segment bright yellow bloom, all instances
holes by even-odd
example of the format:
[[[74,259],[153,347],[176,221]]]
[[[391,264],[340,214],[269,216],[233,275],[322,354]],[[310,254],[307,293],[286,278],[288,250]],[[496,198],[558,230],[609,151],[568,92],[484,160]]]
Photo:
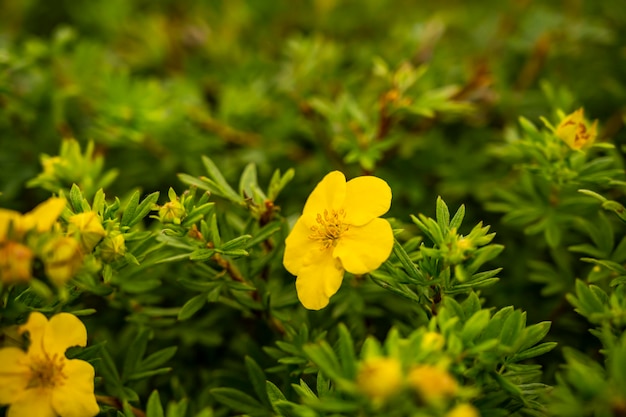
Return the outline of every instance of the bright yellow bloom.
[[[407,378],[409,385],[419,392],[424,400],[430,402],[436,402],[443,398],[456,395],[458,388],[458,383],[446,370],[430,365],[420,365],[413,368],[409,373]]]
[[[46,245],[44,249],[43,259],[45,271],[47,276],[52,282],[58,286],[65,284],[69,280],[74,277],[82,265],[83,259],[83,255],[78,241],[71,237],[57,237]]]
[[[475,407],[470,404],[466,403],[461,403],[456,406],[445,415],[445,417],[480,417],[480,413]]]
[[[71,234],[77,234],[84,252],[87,253],[91,252],[94,248],[106,234],[106,232],[96,212],[91,211],[74,215],[69,218],[68,232]]]
[[[340,171],[333,171],[325,176],[312,192],[304,207],[302,215],[287,238],[283,262],[286,269],[292,274],[297,276],[296,287],[299,299],[306,308],[316,310],[323,308],[328,304],[329,298],[337,292],[343,279],[344,270],[354,274],[364,274],[377,269],[390,255],[394,240],[391,226],[386,219],[377,218],[387,212],[391,203],[391,189],[384,180],[371,176],[358,177],[346,182],[345,176]]]
[[[20,238],[28,231],[34,230],[40,233],[50,230],[50,229],[59,217],[65,206],[65,200],[62,198],[51,198],[36,207],[30,212],[23,215],[15,211],[0,208],[0,242],[8,239],[9,230],[12,230],[12,236]]]
[[[94,368],[88,363],[82,360],[66,358],[65,351],[71,346],[85,346],[87,339],[86,329],[81,321],[70,313],[61,313],[54,316],[49,320],[41,313],[33,312],[25,325],[21,326],[20,333],[30,332],[30,345],[26,352],[16,347],[5,347],[0,350],[0,404],[10,405],[6,417],[92,417],[100,412],[94,393]]]
[[[591,146],[595,140],[597,135],[597,119],[589,128],[584,119],[584,111],[582,107],[574,112],[566,116],[557,127],[555,132],[556,136],[565,142],[572,149],[577,150]]]
[[[401,388],[403,380],[401,365],[398,360],[393,358],[375,357],[366,360],[361,365],[359,369],[356,381],[360,390],[376,401],[381,401],[396,393]]]
[[[26,282],[31,279],[32,263],[34,255],[31,249],[24,245],[13,241],[7,241],[5,242],[0,242],[0,282],[7,284],[12,284],[22,282]]]

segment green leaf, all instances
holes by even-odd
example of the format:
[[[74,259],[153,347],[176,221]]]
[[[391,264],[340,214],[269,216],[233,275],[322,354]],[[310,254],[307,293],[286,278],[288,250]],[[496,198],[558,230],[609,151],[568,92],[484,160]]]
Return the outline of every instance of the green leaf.
[[[164,413],[160,398],[157,390],[154,390],[150,396],[147,403],[146,408],[146,417],[164,417]]]
[[[525,315],[518,310],[514,310],[506,319],[503,324],[502,329],[500,335],[500,340],[502,345],[509,346],[513,346],[516,342],[525,324]]]
[[[139,369],[144,370],[148,370],[153,369],[159,367],[163,365],[167,362],[176,354],[178,347],[176,346],[170,346],[172,347],[165,348],[153,353],[142,360]]]
[[[265,381],[265,384],[267,396],[273,406],[277,401],[286,401],[286,398],[280,389],[274,384],[270,381]]]
[[[218,187],[221,195],[226,198],[236,203],[243,204],[244,202],[243,198],[236,193],[230,186],[223,176],[220,171],[210,158],[203,156],[202,161],[209,174],[209,175]]]
[[[465,215],[465,205],[461,205],[450,222],[450,228],[453,229],[458,230],[461,225]]]
[[[417,282],[423,284],[427,284],[427,282],[417,267],[410,258],[400,243],[396,240],[394,240],[393,252],[397,257],[408,275],[411,278]]]
[[[245,249],[248,249],[268,239],[272,235],[282,228],[282,224],[279,222],[271,222],[259,230],[251,239],[246,242]]]
[[[139,191],[135,191],[132,195],[124,209],[121,221],[121,226],[130,226],[131,219],[134,219],[136,210],[139,203],[139,198],[140,196]]]
[[[144,218],[152,209],[158,200],[159,196],[159,192],[155,192],[148,195],[135,209],[131,218],[126,222],[122,221],[122,224],[128,226],[132,226],[136,224]],[[126,212],[123,213],[126,215]]]
[[[266,389],[266,375],[258,364],[250,357],[246,355],[245,359],[245,363],[249,378],[253,388],[256,394],[263,404],[270,406],[271,405]]]
[[[148,327],[140,327],[135,338],[128,348],[125,353],[125,359],[123,369],[123,375],[128,376],[135,371],[145,353],[148,341],[150,337],[151,331]]]
[[[241,412],[256,415],[254,414],[259,414],[259,411],[263,410],[263,406],[256,400],[254,398],[243,392],[233,388],[223,387],[210,389],[210,393],[214,396],[216,400],[234,410]]]
[[[245,247],[247,247],[247,241],[253,236],[249,235],[243,235],[238,237],[237,237],[223,244],[220,248],[221,251],[229,251],[237,249],[241,249]]]
[[[178,314],[178,320],[182,321],[186,320],[190,318],[202,308],[205,304],[207,300],[207,293],[202,293],[190,299],[185,303],[181,309]]]
[[[527,359],[542,355],[552,350],[557,346],[557,342],[546,342],[520,352],[512,356],[509,361],[512,362],[518,362]]]
[[[446,233],[449,227],[450,221],[450,215],[449,210],[446,204],[442,198],[439,195],[436,202],[436,216],[437,222],[442,232]]]
[[[490,320],[490,314],[488,310],[480,310],[471,316],[465,323],[463,327],[460,335],[462,340],[467,343],[473,342],[476,337],[485,329]]]
[[[551,322],[547,321],[546,321],[528,326],[523,332],[523,341],[520,346],[519,349],[520,352],[536,344],[544,338],[548,333],[551,326]]]
[[[338,327],[339,335],[337,349],[339,355],[339,359],[342,365],[344,375],[351,379],[355,377],[356,373],[356,356],[354,350],[354,342],[346,326],[341,322]]]

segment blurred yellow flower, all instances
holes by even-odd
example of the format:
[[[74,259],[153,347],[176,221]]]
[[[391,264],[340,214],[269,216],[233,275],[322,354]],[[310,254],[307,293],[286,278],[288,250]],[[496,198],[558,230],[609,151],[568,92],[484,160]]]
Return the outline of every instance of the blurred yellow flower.
[[[0,242],[9,239],[8,233],[11,229],[12,237],[21,238],[26,232],[34,230],[40,233],[50,230],[53,225],[59,217],[65,206],[65,199],[53,197],[40,204],[28,213],[24,214],[11,210],[0,208]]]
[[[60,286],[64,284],[75,276],[75,275],[81,267],[83,262],[83,254],[78,241],[71,237],[58,237],[47,243],[44,248],[43,255],[44,268],[47,276],[55,285]]]
[[[438,367],[430,365],[419,365],[410,370],[407,379],[409,385],[415,389],[422,397],[426,402],[436,402],[446,397],[453,397],[458,392],[458,383],[447,371]]]
[[[11,241],[0,242],[0,283],[11,284],[30,281],[32,274],[32,262],[35,255],[30,248],[22,244]]]
[[[480,413],[475,407],[470,404],[466,403],[462,403],[457,405],[444,416],[447,417],[480,417]]]
[[[393,358],[375,357],[366,360],[360,365],[356,380],[358,388],[375,401],[381,401],[396,393],[401,388],[403,381],[403,376],[401,366],[398,360]]]
[[[392,194],[389,186],[384,180],[371,176],[361,176],[346,182],[345,175],[338,171],[333,171],[325,176],[312,192],[305,204],[302,215],[287,238],[283,262],[286,269],[292,274],[297,276],[296,287],[299,299],[305,308],[317,310],[328,306],[329,298],[337,292],[343,279],[344,270],[354,274],[364,274],[377,269],[390,255],[394,240],[391,226],[386,219],[377,218],[387,212],[390,207]]]
[[[91,211],[73,215],[69,219],[68,232],[71,234],[76,234],[80,241],[82,248],[85,253],[91,252],[94,248],[106,234],[106,232],[96,212]]]
[[[20,333],[30,332],[30,345],[26,352],[16,347],[7,347],[0,349],[0,404],[9,405],[7,417],[92,417],[100,412],[94,393],[94,368],[88,363],[82,360],[66,358],[65,351],[71,346],[85,346],[87,339],[86,329],[81,321],[70,313],[61,313],[54,316],[49,320],[41,313],[33,312],[25,325],[20,327]]]
[[[597,119],[589,128],[584,118],[584,111],[582,107],[574,112],[566,116],[557,127],[555,132],[556,136],[565,142],[571,149],[578,150],[591,146],[595,141],[597,134]]]

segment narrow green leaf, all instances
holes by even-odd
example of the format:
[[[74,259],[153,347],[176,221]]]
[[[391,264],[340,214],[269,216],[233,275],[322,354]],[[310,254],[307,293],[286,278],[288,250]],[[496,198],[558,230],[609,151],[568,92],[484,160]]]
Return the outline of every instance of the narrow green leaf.
[[[181,309],[178,314],[178,320],[182,321],[186,320],[190,318],[195,314],[203,307],[207,300],[207,293],[202,293],[190,299],[185,303]]]
[[[150,337],[151,332],[150,328],[142,327],[138,329],[138,330],[134,340],[127,350],[125,355],[125,359],[123,367],[123,375],[127,376],[134,372],[139,364],[145,353],[148,341]]]
[[[155,192],[148,195],[136,208],[132,216],[127,223],[122,223],[127,226],[132,226],[136,224],[144,218],[152,209],[154,205],[158,200],[160,192]]]
[[[437,222],[442,232],[446,233],[449,227],[450,221],[450,215],[449,210],[446,204],[442,198],[439,195],[436,201],[436,216]]]
[[[458,230],[461,225],[465,215],[465,205],[461,205],[450,222],[450,228]]]
[[[150,396],[147,403],[146,408],[146,417],[164,417],[164,413],[160,398],[157,390],[154,390]]]
[[[251,414],[259,414],[259,411],[263,409],[263,406],[256,400],[254,398],[243,392],[233,388],[223,387],[210,389],[210,393],[214,396],[216,400],[236,411]]]
[[[130,221],[134,218],[137,207],[139,203],[139,191],[135,191],[132,195],[124,209],[121,221],[121,226],[130,226]]]
[[[338,327],[339,335],[337,349],[341,365],[342,363],[343,373],[349,378],[354,378],[356,374],[356,357],[354,349],[354,343],[351,335],[346,326],[341,322]]]
[[[142,360],[140,365],[138,369],[145,371],[153,369],[159,367],[163,365],[167,362],[176,354],[178,347],[176,346],[170,346],[172,347],[165,348],[153,353]]]
[[[263,404],[269,406],[271,405],[266,388],[266,375],[258,364],[250,357],[246,355],[245,359],[245,363],[248,375],[253,388],[256,394]]]

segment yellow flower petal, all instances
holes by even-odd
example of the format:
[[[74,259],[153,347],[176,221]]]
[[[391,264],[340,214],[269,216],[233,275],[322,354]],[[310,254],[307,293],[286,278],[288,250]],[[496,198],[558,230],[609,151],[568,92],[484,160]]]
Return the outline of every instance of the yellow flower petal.
[[[27,364],[27,356],[25,352],[18,348],[14,347],[7,347],[0,349],[0,364],[2,364],[0,368],[0,404],[9,404],[19,399],[27,387],[30,377],[30,370]]]
[[[321,245],[309,238],[311,231],[309,227],[305,223],[304,219],[301,217],[296,223],[285,242],[285,250],[283,258],[283,263],[286,269],[293,275],[298,275],[301,268],[310,262],[311,255],[321,250]]]
[[[325,210],[329,211],[334,210],[339,210],[343,205],[346,193],[346,180],[344,174],[338,171],[333,171],[326,175],[314,189],[306,201],[303,211],[303,216],[308,226],[314,225],[317,214],[323,214]]]
[[[48,323],[46,316],[39,312],[31,312],[27,321],[24,325],[20,326],[19,331],[20,334],[28,331],[30,343],[28,350],[28,354],[29,356],[33,355],[38,356],[43,354],[43,336]]]
[[[59,387],[55,387],[52,393],[51,403],[57,414],[63,417],[93,417],[100,412],[94,393],[94,368],[88,363],[84,361],[74,359],[65,362],[64,373],[67,377],[67,383]]]
[[[59,217],[65,206],[65,199],[56,197],[58,198],[50,198],[36,207],[30,212],[24,215],[24,221],[27,230],[34,228],[39,232],[43,232],[49,230]]]
[[[340,259],[342,265],[345,270],[354,274],[363,274],[377,269],[390,255],[393,247],[394,240],[391,226],[386,219],[377,218],[360,227],[354,226],[344,233],[338,243],[332,255]]]
[[[313,258],[310,264],[302,267],[299,271],[296,281],[296,288],[299,299],[305,308],[313,310],[318,310],[327,306],[329,302],[330,297],[336,293],[341,285],[344,273],[344,271],[338,261],[331,256],[331,250],[323,250]]]
[[[389,210],[391,203],[392,193],[388,184],[383,180],[379,178],[371,176],[361,176],[348,181],[346,185],[346,194],[344,207],[346,212],[345,222],[352,225],[360,226],[384,214]]]
[[[24,393],[17,401],[11,404],[7,412],[7,417],[57,417],[57,415],[53,409],[51,404],[50,397],[51,393],[49,389],[43,389],[27,389]]]
[[[10,224],[13,223],[15,228],[16,222],[21,218],[21,214],[15,211],[0,208],[0,242],[7,240],[8,236],[7,236],[9,229]]]
[[[46,327],[43,339],[43,345],[46,352],[51,355],[56,354],[64,355],[66,350],[70,347],[75,346],[86,346],[87,338],[87,333],[84,324],[74,315],[67,313],[60,313],[53,316]]]

